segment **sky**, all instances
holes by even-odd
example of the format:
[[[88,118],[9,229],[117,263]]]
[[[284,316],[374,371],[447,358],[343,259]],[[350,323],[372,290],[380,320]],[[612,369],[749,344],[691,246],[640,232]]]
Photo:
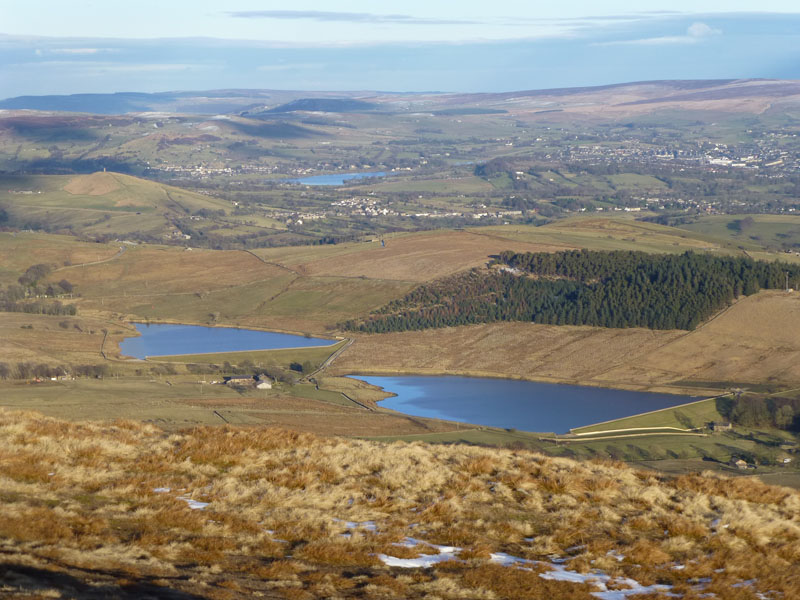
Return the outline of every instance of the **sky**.
[[[523,0],[426,0],[378,3],[373,0],[296,0],[292,2],[261,0],[136,0],[0,0],[0,98],[24,95],[249,88],[270,89],[488,92],[596,85],[658,79],[777,78],[800,79],[800,2],[785,0],[649,0],[644,11],[628,0],[563,0],[559,2]]]

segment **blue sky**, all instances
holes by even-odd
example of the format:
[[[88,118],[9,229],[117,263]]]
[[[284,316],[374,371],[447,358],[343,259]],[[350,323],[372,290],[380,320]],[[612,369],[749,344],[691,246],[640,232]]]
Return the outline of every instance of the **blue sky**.
[[[800,79],[800,5],[794,0],[728,1],[693,0],[649,1],[646,10],[632,10],[630,0],[539,2],[508,0],[451,2],[410,0],[400,3],[351,0],[277,2],[245,0],[171,0],[130,2],[79,0],[0,0],[0,98],[27,94],[244,88],[413,91],[497,91],[604,84],[639,80],[760,77]]]

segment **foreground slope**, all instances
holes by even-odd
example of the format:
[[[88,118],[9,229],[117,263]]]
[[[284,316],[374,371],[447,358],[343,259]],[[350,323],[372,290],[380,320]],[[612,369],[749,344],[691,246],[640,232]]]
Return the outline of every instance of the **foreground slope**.
[[[519,451],[348,441],[270,429],[200,428],[169,435],[154,427],[128,422],[77,424],[46,418],[34,413],[0,412],[2,507],[0,514],[0,597],[138,598],[148,596],[183,598],[594,598],[623,598],[647,591],[650,597],[790,598],[800,587],[800,493],[751,480],[692,475],[672,479],[632,470],[618,463],[576,462]]]

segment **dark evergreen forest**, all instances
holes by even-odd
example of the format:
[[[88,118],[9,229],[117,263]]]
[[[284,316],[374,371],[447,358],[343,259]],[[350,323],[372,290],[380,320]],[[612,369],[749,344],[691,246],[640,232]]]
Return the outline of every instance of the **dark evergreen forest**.
[[[615,328],[637,327],[691,330],[740,296],[753,294],[762,289],[784,288],[787,271],[792,282],[800,278],[800,266],[758,261],[742,257],[722,257],[690,252],[678,255],[659,255],[628,251],[609,252],[578,250],[555,253],[514,253],[506,250],[486,269],[476,269],[418,287],[402,299],[391,302],[362,321],[349,321],[341,325],[346,329],[371,333],[378,333],[501,321],[525,321],[561,325],[585,325]]]

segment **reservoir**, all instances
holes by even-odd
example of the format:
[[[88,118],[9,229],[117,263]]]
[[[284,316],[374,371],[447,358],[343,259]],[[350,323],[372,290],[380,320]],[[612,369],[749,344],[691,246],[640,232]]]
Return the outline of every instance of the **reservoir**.
[[[119,344],[122,354],[142,359],[148,356],[211,353],[327,346],[337,343],[332,340],[246,329],[167,324],[144,324],[136,323],[135,327],[141,336],[125,339]]]
[[[699,398],[685,396],[503,379],[444,376],[352,376],[398,395],[379,402],[379,406],[414,416],[428,417],[524,431],[566,433],[569,429],[693,402]]]
[[[362,173],[353,173],[333,174],[312,176],[301,178],[284,180],[287,183],[293,183],[305,185],[334,186],[339,186],[344,185],[348,181],[374,177],[386,177],[386,172],[366,172]]]

